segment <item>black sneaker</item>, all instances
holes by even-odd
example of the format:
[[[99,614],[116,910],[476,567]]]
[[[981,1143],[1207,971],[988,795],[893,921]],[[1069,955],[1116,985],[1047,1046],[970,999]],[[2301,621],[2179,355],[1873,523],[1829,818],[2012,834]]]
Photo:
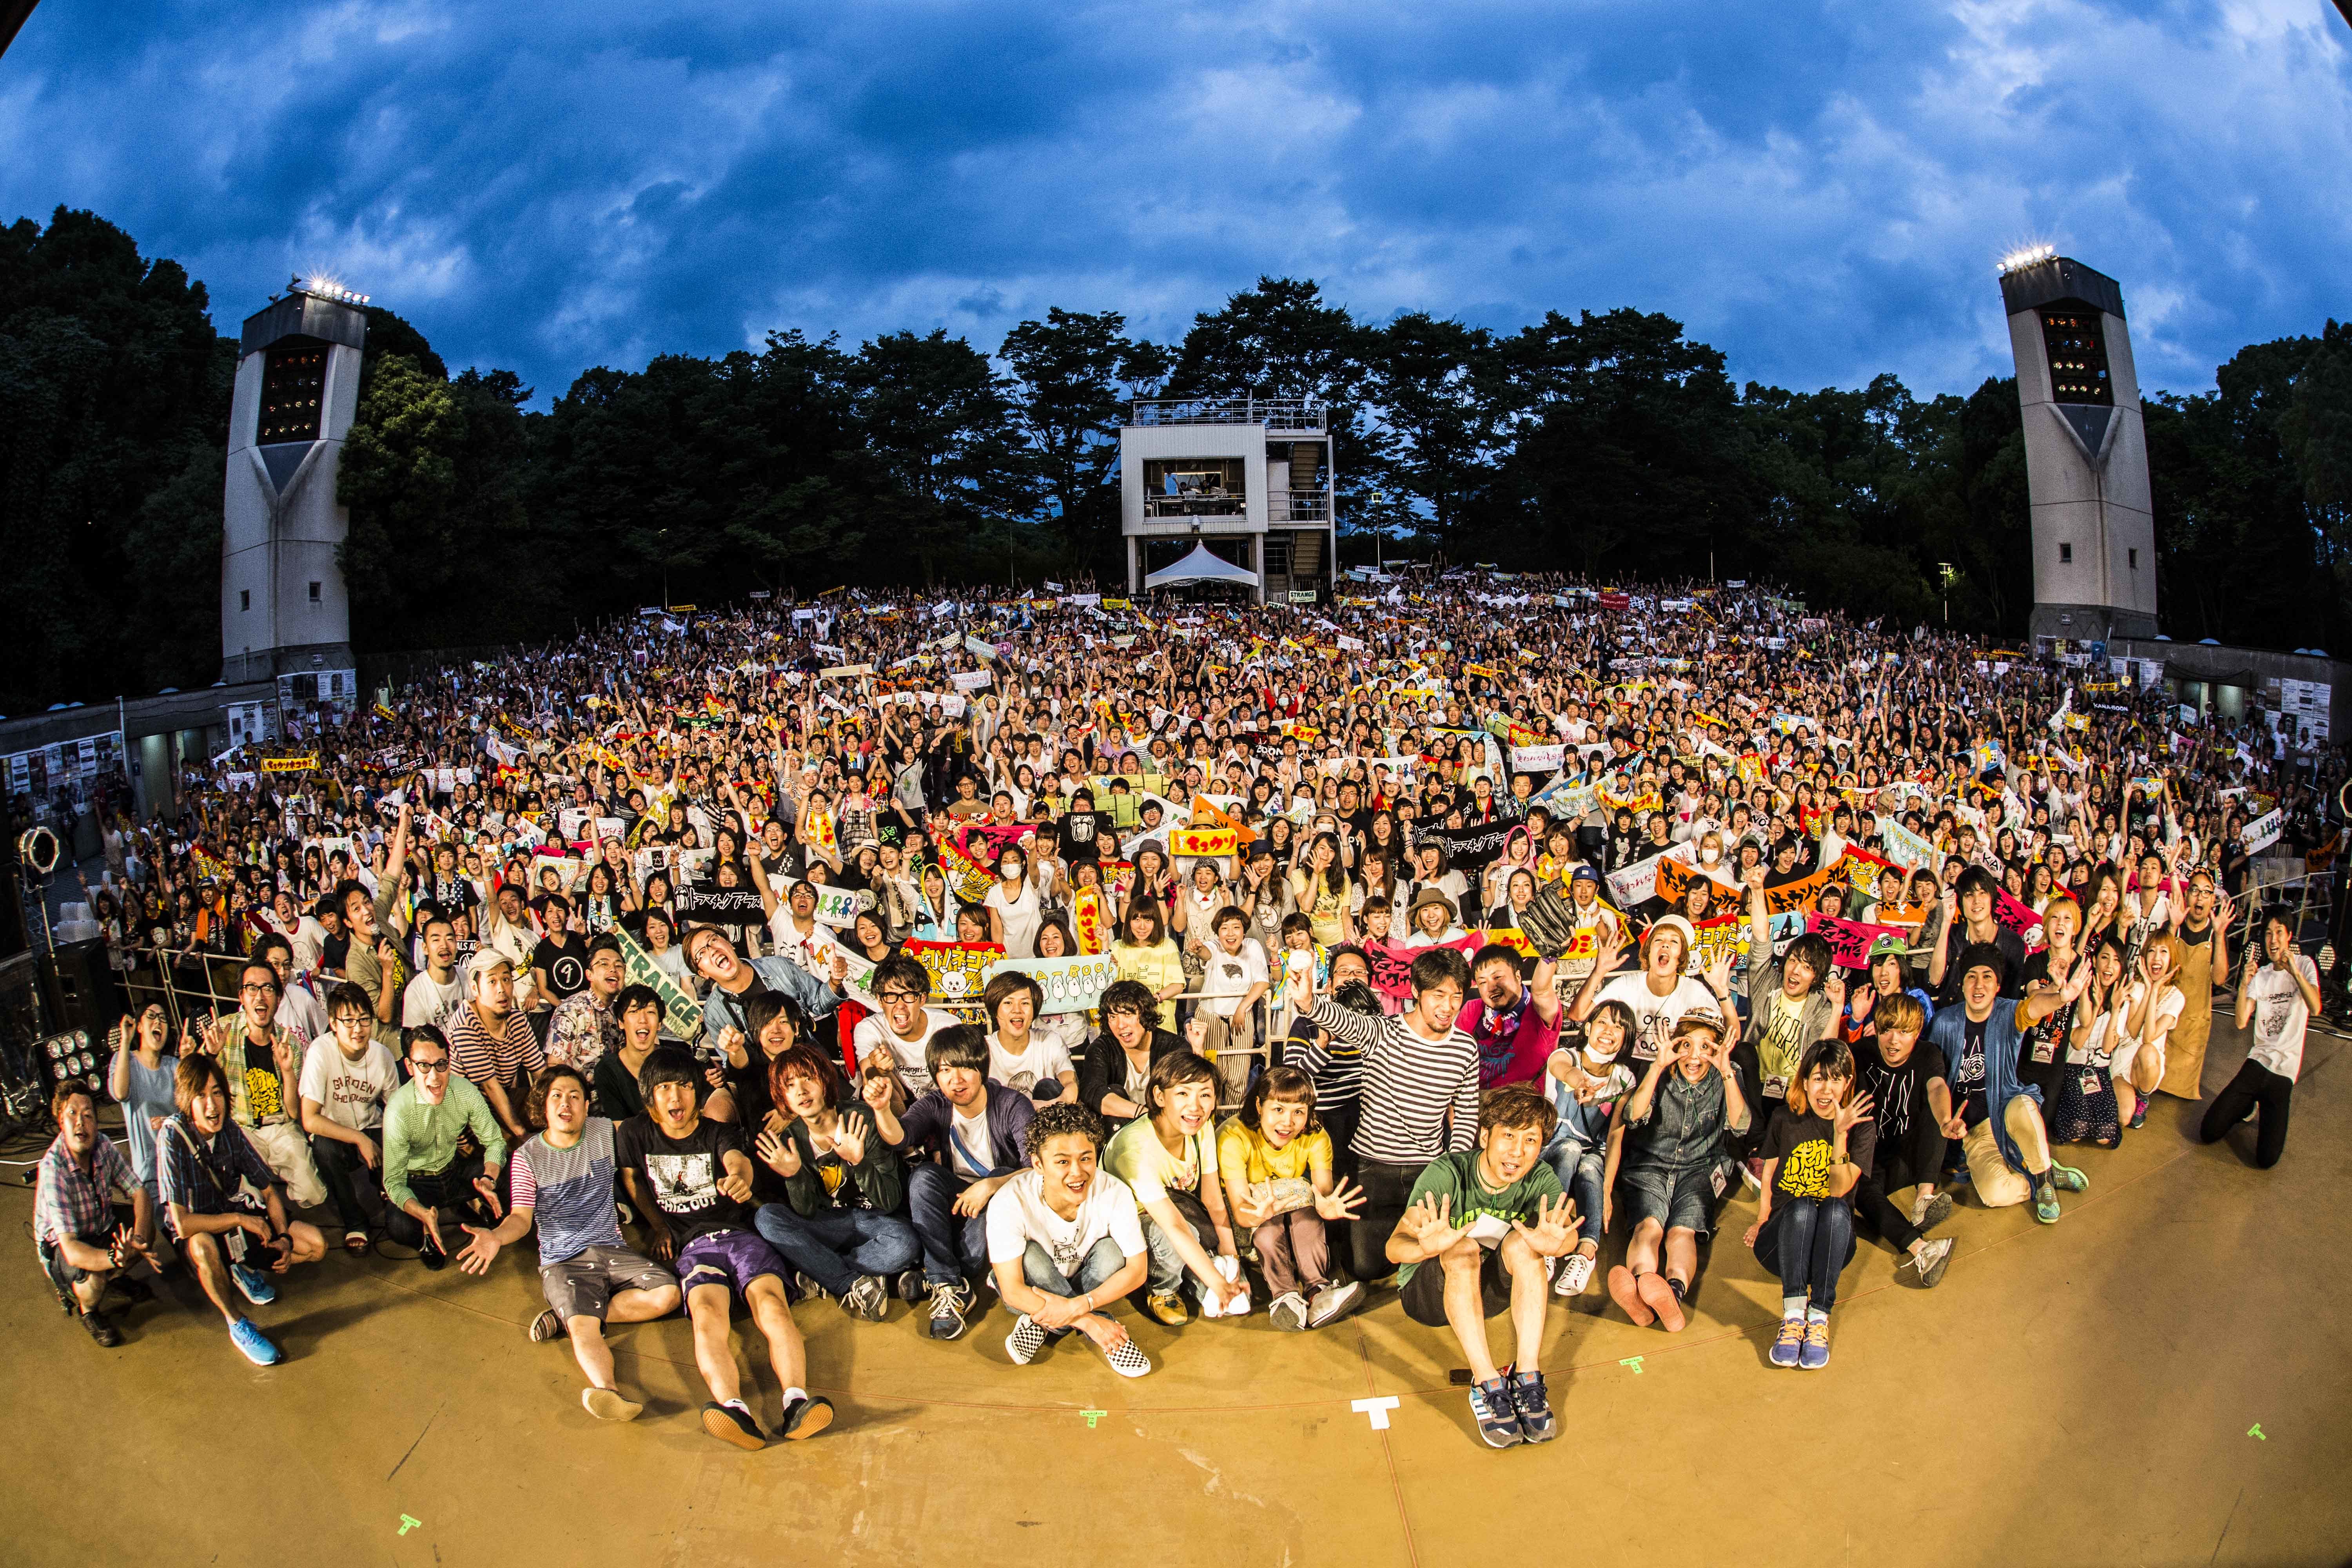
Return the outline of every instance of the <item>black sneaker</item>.
[[[919,1269],[908,1269],[898,1274],[895,1282],[895,1293],[898,1299],[910,1303],[924,1300],[929,1291],[923,1271]]]
[[[1519,1373],[1510,1378],[1511,1395],[1526,1442],[1541,1443],[1552,1440],[1557,1435],[1556,1418],[1549,1405],[1544,1377],[1540,1372]]]
[[[133,1304],[144,1304],[153,1300],[153,1291],[145,1282],[127,1275],[118,1274],[110,1280],[110,1285],[127,1301]]]
[[[81,1324],[96,1342],[107,1348],[117,1348],[123,1342],[122,1336],[111,1322],[96,1310],[79,1313]]]
[[[859,1277],[841,1300],[843,1310],[851,1316],[868,1321],[881,1321],[885,1317],[891,1293],[890,1286],[879,1276],[865,1275]]]
[[[701,1420],[704,1430],[711,1436],[746,1451],[758,1451],[765,1447],[766,1439],[755,1420],[743,1410],[736,1406],[711,1402],[703,1406]]]
[[[1490,1447],[1504,1448],[1523,1443],[1527,1436],[1519,1422],[1516,1399],[1508,1378],[1499,1376],[1490,1382],[1474,1384],[1469,1392],[1469,1404],[1481,1437]]]
[[[945,1282],[930,1286],[928,1334],[936,1341],[953,1341],[962,1337],[969,1326],[967,1315],[971,1306],[971,1293],[965,1286]]]
[[[829,1426],[835,1417],[835,1411],[829,1401],[821,1396],[809,1396],[787,1401],[782,1410],[779,1431],[783,1439],[796,1441],[814,1436]]]

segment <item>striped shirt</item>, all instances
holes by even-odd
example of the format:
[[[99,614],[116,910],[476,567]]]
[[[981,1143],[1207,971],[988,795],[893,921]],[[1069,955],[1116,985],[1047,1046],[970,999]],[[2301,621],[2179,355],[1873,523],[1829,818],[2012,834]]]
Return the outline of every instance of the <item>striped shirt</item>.
[[[510,1086],[522,1072],[537,1073],[548,1061],[525,1015],[519,1008],[507,1014],[500,1034],[493,1037],[474,1005],[464,1005],[452,1013],[447,1032],[450,1053],[457,1071],[479,1088],[494,1080]]]
[[[1429,1040],[1412,1030],[1402,1016],[1376,1017],[1354,1013],[1326,999],[1318,1003],[1309,1016],[1316,1026],[1362,1050],[1361,1114],[1351,1147],[1360,1159],[1387,1163],[1423,1163],[1445,1152],[1474,1147],[1480,1106],[1480,1058],[1475,1040],[1456,1026],[1442,1039]],[[1450,1110],[1453,1125],[1444,1125]]]
[[[603,1117],[589,1117],[578,1142],[567,1149],[548,1144],[542,1132],[519,1145],[510,1166],[511,1207],[533,1209],[542,1268],[563,1262],[593,1246],[623,1247],[614,1201],[615,1158],[613,1123]]]

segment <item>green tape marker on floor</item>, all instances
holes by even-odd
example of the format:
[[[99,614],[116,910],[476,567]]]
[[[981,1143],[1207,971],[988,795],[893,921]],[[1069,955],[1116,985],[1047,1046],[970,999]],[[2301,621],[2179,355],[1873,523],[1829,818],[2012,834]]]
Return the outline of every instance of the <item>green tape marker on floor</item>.
[[[2266,1441],[2266,1437],[2259,1423],[2250,1427],[2247,1435],[2254,1439]]]
[[[1086,1409],[1078,1413],[1085,1417],[1088,1429],[1095,1429],[1099,1419],[1107,1415],[1108,1411],[1097,1409]]]
[[[1644,1357],[1637,1355],[1621,1360],[1620,1364],[1631,1368],[1634,1374],[1639,1375],[1643,1373],[1643,1362]]]
[[[404,1513],[400,1518],[399,1535],[404,1536],[412,1529],[419,1527],[422,1521]]]

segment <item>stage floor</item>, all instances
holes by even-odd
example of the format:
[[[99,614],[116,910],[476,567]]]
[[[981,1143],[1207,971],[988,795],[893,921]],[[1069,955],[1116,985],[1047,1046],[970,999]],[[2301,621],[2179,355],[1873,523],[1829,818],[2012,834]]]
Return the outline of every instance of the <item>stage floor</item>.
[[[1738,1242],[1754,1204],[1735,1199],[1684,1334],[1633,1328],[1600,1290],[1550,1317],[1546,1356],[1563,1436],[1547,1447],[1491,1453],[1475,1438],[1449,1342],[1404,1320],[1391,1295],[1358,1318],[1302,1336],[1250,1322],[1131,1326],[1159,1370],[1129,1384],[1076,1343],[1012,1368],[1000,1310],[959,1344],[926,1340],[900,1304],[883,1325],[855,1324],[824,1301],[803,1309],[814,1382],[841,1409],[827,1435],[747,1456],[703,1436],[688,1330],[678,1318],[615,1333],[623,1384],[649,1406],[633,1426],[593,1422],[567,1346],[529,1344],[523,1329],[541,1306],[530,1247],[509,1250],[487,1280],[334,1252],[256,1314],[289,1354],[268,1372],[242,1361],[213,1312],[159,1303],[127,1315],[125,1348],[100,1350],[58,1310],[24,1241],[0,1279],[0,1324],[10,1350],[0,1388],[16,1436],[0,1522],[7,1563],[422,1563],[813,1562],[1439,1565],[1528,1558],[1687,1563],[2336,1564],[2352,1552],[2352,1346],[2345,1303],[2352,1299],[2352,1079],[2338,1037],[2314,1032],[2285,1160],[2269,1173],[2248,1168],[2251,1129],[2210,1150],[2192,1142],[2195,1108],[2164,1100],[2120,1151],[2080,1153],[2092,1184],[2053,1227],[1962,1203],[1945,1230],[1960,1243],[1937,1291],[1895,1286],[1890,1253],[1866,1241],[1845,1277],[1831,1367],[1814,1374],[1768,1366],[1778,1288]],[[2224,1027],[2207,1063],[2209,1087],[2236,1070],[2243,1042]],[[31,1194],[10,1182],[0,1212],[21,1237]],[[1350,1403],[1375,1395],[1400,1401],[1383,1431]],[[778,1393],[761,1359],[754,1408],[772,1421]]]

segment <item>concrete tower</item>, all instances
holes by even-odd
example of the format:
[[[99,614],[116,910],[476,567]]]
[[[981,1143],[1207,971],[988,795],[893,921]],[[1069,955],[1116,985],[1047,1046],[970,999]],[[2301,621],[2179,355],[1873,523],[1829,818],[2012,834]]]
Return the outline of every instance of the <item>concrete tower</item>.
[[[339,458],[355,415],[366,321],[363,297],[316,280],[298,283],[243,325],[227,447],[222,564],[223,679],[236,682],[352,668],[348,599],[336,553],[346,534],[349,514],[336,501]]]
[[[2151,497],[2137,382],[2118,282],[2044,246],[2005,258],[1999,272],[2014,353],[2029,476],[2034,597],[2030,627],[2035,637],[2086,641],[2156,636],[2158,605]]]

